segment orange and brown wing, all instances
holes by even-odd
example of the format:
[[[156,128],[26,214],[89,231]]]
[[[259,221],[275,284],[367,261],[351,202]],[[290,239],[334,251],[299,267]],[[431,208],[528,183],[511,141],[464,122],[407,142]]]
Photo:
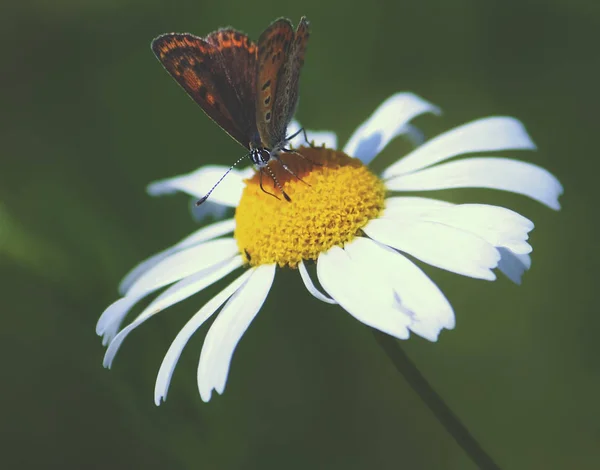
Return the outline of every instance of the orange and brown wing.
[[[251,120],[246,113],[240,112],[248,106],[254,107],[254,99],[246,93],[239,93],[234,89],[231,79],[232,72],[227,68],[233,61],[224,59],[225,55],[221,51],[218,40],[206,40],[190,34],[171,33],[158,36],[152,43],[152,50],[168,72],[184,89],[193,100],[200,105],[204,112],[244,147],[248,147],[254,129],[256,133],[253,115]],[[240,33],[241,41],[236,41],[245,52],[235,55],[235,67],[242,69],[249,68],[255,71],[256,46]]]
[[[287,59],[279,79],[274,108],[274,114],[276,118],[284,127],[277,132],[283,133],[284,139],[288,125],[295,113],[298,101],[300,72],[303,65],[309,34],[309,24],[305,17],[302,17],[296,30],[293,42],[288,50]]]
[[[281,122],[281,116],[277,115],[277,101],[280,97],[280,85],[279,81],[285,64],[288,59],[288,51],[294,39],[294,33],[291,23],[286,19],[279,19],[270,25],[261,35],[258,42],[258,48],[256,88],[256,121],[261,140],[264,146],[271,148],[285,139],[285,134],[288,122]]]
[[[245,134],[255,142],[258,138],[258,132],[256,128],[255,104],[256,100],[256,67],[257,47],[247,36],[231,28],[224,28],[209,34],[205,40],[216,47],[219,53],[217,59],[220,63],[225,76],[225,82],[216,84],[225,100],[229,111],[236,116],[239,123],[243,124]],[[223,90],[218,86],[222,85]]]

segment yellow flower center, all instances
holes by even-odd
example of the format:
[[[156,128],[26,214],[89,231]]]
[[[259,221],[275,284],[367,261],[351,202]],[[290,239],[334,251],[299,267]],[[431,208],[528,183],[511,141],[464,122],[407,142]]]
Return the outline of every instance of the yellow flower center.
[[[296,267],[301,260],[316,260],[321,253],[336,245],[341,246],[354,238],[362,227],[370,220],[379,216],[384,206],[385,188],[383,182],[358,160],[338,151],[324,148],[311,148],[301,147],[298,151],[303,157],[288,152],[279,157],[298,177],[285,170],[281,162],[271,161],[268,168],[246,180],[246,186],[235,215],[236,223],[235,236],[239,249],[248,264],[253,266],[276,263],[280,266]],[[292,201],[288,203],[270,175],[269,169]]]

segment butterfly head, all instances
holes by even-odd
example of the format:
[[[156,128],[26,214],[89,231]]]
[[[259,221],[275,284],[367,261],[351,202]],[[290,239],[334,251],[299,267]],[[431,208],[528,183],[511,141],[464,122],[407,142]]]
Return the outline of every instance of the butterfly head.
[[[271,159],[272,155],[271,156],[271,151],[265,148],[261,147],[255,147],[250,150],[249,157],[253,164],[260,168],[264,168],[268,163]]]

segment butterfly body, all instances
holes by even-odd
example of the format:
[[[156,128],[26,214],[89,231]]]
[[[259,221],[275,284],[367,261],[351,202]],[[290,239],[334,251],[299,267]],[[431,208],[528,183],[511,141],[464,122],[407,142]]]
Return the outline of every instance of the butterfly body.
[[[248,156],[259,169],[263,168],[283,151],[288,141],[286,131],[297,107],[299,86],[299,78],[309,35],[307,21],[303,16],[295,32],[288,19],[277,19],[261,35],[257,44],[251,41],[248,36],[232,28],[220,29],[203,38],[186,33],[170,33],[159,36],[152,43],[152,49],[165,68],[207,115],[221,127],[235,140],[249,151]]]
[[[272,158],[276,156],[274,150],[263,147],[254,147],[250,149],[249,157],[253,164],[259,168],[263,168],[270,162]]]

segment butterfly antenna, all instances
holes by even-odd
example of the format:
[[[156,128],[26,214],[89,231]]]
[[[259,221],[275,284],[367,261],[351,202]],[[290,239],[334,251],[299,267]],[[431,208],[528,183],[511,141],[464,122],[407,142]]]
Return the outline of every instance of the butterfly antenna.
[[[207,194],[198,200],[196,201],[195,206],[199,206],[207,200],[211,194],[215,189],[230,172],[244,159],[249,157],[249,154],[248,154],[241,157],[232,165],[229,168],[214,185],[207,193]]]

